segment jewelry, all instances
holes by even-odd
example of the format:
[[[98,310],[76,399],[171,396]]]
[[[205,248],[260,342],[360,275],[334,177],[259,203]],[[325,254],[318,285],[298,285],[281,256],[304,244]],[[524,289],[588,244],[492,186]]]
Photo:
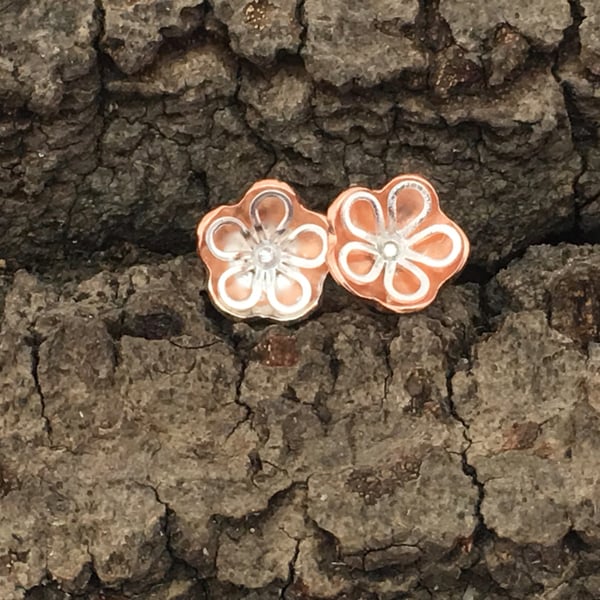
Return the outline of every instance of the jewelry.
[[[330,230],[328,261],[330,272],[337,282],[356,295],[376,302],[388,309],[399,313],[416,311],[424,308],[434,300],[442,284],[464,267],[469,254],[469,241],[462,229],[441,211],[437,194],[430,182],[418,175],[403,175],[395,178],[380,190],[374,191],[360,187],[349,188],[339,195],[327,211]]]
[[[326,258],[328,245],[328,229],[325,217],[307,209],[301,204],[295,191],[286,183],[269,179],[255,183],[237,204],[220,206],[203,217],[197,227],[197,250],[208,271],[208,292],[213,303],[222,311],[239,318],[262,317],[282,321],[289,321],[299,319],[315,308],[319,300],[328,270]]]

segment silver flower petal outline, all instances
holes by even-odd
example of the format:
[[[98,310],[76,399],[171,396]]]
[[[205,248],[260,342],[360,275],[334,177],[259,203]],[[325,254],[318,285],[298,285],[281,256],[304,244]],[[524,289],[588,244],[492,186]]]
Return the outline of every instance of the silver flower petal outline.
[[[247,240],[252,240],[252,233],[243,222],[235,217],[228,216],[217,219],[211,223],[206,232],[205,237],[205,243],[211,253],[220,260],[228,262],[238,259],[240,255],[251,251],[251,247]],[[238,250],[240,249],[232,250],[222,249],[217,246],[214,237],[217,231],[224,225],[234,225],[239,228],[242,240],[244,240],[248,246],[248,251]]]
[[[413,235],[409,235],[425,220],[432,210],[432,197],[427,187],[417,180],[410,179],[399,182],[391,189],[387,197],[387,227],[380,203],[374,195],[366,190],[359,190],[350,195],[344,202],[341,208],[341,221],[351,234],[365,241],[361,242],[354,241],[348,242],[340,249],[338,256],[340,267],[348,277],[360,284],[373,283],[384,270],[384,288],[392,299],[403,304],[415,303],[427,296],[431,287],[431,282],[428,276],[416,263],[435,268],[447,267],[457,259],[463,250],[463,243],[460,234],[448,224],[434,224]],[[420,212],[401,229],[397,229],[397,195],[406,188],[416,189],[424,203]],[[435,234],[445,235],[450,239],[452,246],[447,256],[442,258],[432,258],[416,251],[411,247]],[[376,225],[376,231],[373,235],[353,222],[350,213],[352,206],[359,201],[365,201],[372,207]],[[376,257],[370,270],[363,274],[356,273],[350,266],[348,260],[350,253],[357,251],[367,252]],[[397,268],[407,271],[417,279],[419,286],[415,292],[407,294],[398,291],[393,284]],[[379,251],[386,240],[397,244],[399,250],[398,255],[392,258],[387,258]]]
[[[301,273],[288,269],[284,265],[265,273],[265,284],[264,288],[269,304],[281,314],[288,315],[292,315],[307,307],[312,294],[312,289],[309,280]],[[293,304],[289,305],[282,303],[277,296],[277,278],[285,277],[292,281],[294,281],[300,286],[301,292],[300,298]]]
[[[271,197],[278,198],[282,203],[284,207],[284,214],[281,220],[275,229],[275,234],[280,234],[286,231],[292,217],[293,207],[293,203],[290,197],[282,191],[276,190],[264,190],[253,199],[249,209],[250,217],[256,231],[259,235],[259,239],[264,239],[260,236],[265,233],[265,229],[260,217],[259,206],[266,198]]]
[[[389,261],[385,263],[384,278],[384,286],[388,294],[396,301],[402,303],[412,303],[417,302],[427,295],[431,286],[430,280],[427,275],[421,268],[407,260],[401,260],[396,263]],[[394,279],[399,266],[415,276],[419,283],[419,287],[415,292],[407,294],[398,291],[394,285]]]
[[[242,261],[230,267],[223,272],[217,281],[217,290],[219,297],[225,301],[224,303],[235,311],[242,312],[249,310],[257,304],[262,295],[262,284],[260,280],[264,277],[261,272],[259,276],[253,275],[249,289],[250,293],[247,298],[240,300],[233,299],[227,290],[227,283],[231,278],[248,273],[247,265]]]
[[[251,203],[249,211],[253,229],[249,229],[242,221],[234,217],[222,217],[211,223],[206,234],[206,247],[218,260],[234,263],[221,274],[217,281],[217,293],[223,304],[235,313],[242,313],[253,309],[265,294],[269,305],[279,314],[287,316],[302,312],[311,303],[312,287],[307,277],[296,269],[311,269],[318,268],[326,262],[328,243],[326,230],[314,224],[303,224],[289,232],[288,227],[292,219],[293,203],[287,194],[278,190],[265,190],[256,196]],[[260,203],[268,197],[278,198],[284,206],[284,213],[280,221],[274,229],[265,226],[262,222],[259,211]],[[247,245],[245,249],[237,248],[233,250],[219,248],[214,239],[216,233],[223,225],[234,225],[240,229],[240,238]],[[321,250],[315,258],[307,258],[294,254],[291,247],[300,235],[308,232],[317,235],[321,243]],[[277,264],[269,269],[253,264],[253,255],[256,248],[266,241],[279,250],[280,255]],[[297,283],[300,288],[300,297],[291,305],[282,303],[277,296],[277,281],[283,277]],[[239,301],[231,296],[227,290],[228,281],[234,277],[238,280],[245,276],[249,277],[249,296]],[[273,316],[266,312],[255,316]]]
[[[358,283],[364,284],[371,283],[377,279],[380,275],[385,263],[383,259],[378,251],[376,246],[367,244],[363,242],[352,241],[345,244],[340,250],[338,257],[339,265]],[[359,274],[352,270],[348,262],[349,256],[352,252],[365,252],[373,255],[375,259],[372,266],[367,273]]]
[[[318,268],[323,265],[326,261],[328,246],[328,238],[327,231],[323,228],[321,228],[314,224],[304,223],[287,234],[285,240],[285,244],[293,244],[301,234],[307,232],[315,234],[320,238],[321,244],[321,249],[318,255],[313,258],[302,257],[292,253],[287,250],[282,257],[282,261],[297,268],[313,269]]]
[[[388,194],[387,203],[389,226],[397,223],[397,197],[399,193],[405,189],[415,189],[419,194],[423,201],[423,206],[419,214],[410,221],[405,227],[397,232],[401,237],[405,238],[422,223],[431,211],[433,201],[430,193],[426,186],[416,180],[404,180],[395,185]]]
[[[344,202],[341,208],[341,219],[345,226],[350,232],[354,236],[369,242],[375,243],[378,235],[385,227],[384,215],[380,203],[372,193],[365,190],[358,190],[349,196]],[[374,213],[376,225],[376,232],[372,233],[365,230],[352,221],[350,213],[351,208],[359,201],[363,201],[370,205]]]
[[[408,239],[407,258],[408,259],[433,268],[443,268],[448,266],[454,262],[460,255],[462,251],[462,239],[458,231],[454,228],[447,224],[434,224],[413,235]],[[412,246],[422,241],[435,234],[445,235],[451,239],[452,247],[448,255],[443,258],[433,258],[412,250]]]

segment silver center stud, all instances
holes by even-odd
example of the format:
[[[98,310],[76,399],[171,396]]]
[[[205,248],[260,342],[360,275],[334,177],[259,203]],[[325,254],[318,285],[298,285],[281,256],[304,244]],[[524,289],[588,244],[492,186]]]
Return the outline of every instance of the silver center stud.
[[[266,242],[259,245],[254,249],[253,256],[255,265],[263,269],[270,269],[276,266],[279,262],[281,253],[279,248],[270,243]]]
[[[383,244],[381,249],[381,253],[383,257],[387,260],[392,260],[396,259],[398,255],[400,250],[398,244],[393,241],[388,241]]]

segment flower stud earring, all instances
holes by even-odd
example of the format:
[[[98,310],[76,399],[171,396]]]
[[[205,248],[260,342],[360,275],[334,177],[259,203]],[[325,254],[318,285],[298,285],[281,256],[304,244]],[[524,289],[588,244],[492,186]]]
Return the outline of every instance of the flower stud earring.
[[[398,313],[417,311],[424,308],[432,302],[443,283],[463,268],[469,253],[469,242],[464,232],[440,210],[438,197],[432,185],[425,179],[416,175],[405,175],[394,178],[381,190],[374,191],[359,187],[350,188],[339,195],[329,208],[330,240],[328,258],[330,272],[336,281],[354,294],[377,302],[384,307]]]
[[[208,291],[212,301],[222,311],[239,318],[262,317],[282,321],[296,320],[304,316],[317,305],[328,270],[326,258],[328,246],[328,227],[325,217],[303,207],[293,189],[286,184],[276,180],[264,180],[254,184],[237,204],[220,206],[203,217],[197,228],[198,253],[208,269]]]

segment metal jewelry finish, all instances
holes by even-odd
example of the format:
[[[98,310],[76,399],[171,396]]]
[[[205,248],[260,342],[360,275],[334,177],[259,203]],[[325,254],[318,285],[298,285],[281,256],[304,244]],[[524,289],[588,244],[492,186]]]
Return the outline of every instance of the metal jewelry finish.
[[[264,180],[254,184],[238,204],[218,207],[206,215],[197,226],[198,251],[209,272],[208,290],[213,303],[224,312],[239,318],[263,317],[281,321],[295,320],[304,316],[317,305],[328,269],[326,259],[328,244],[326,217],[302,207],[292,187],[276,180]]]
[[[469,253],[469,242],[463,231],[441,211],[437,194],[430,182],[417,175],[398,176],[378,192],[356,187],[344,191],[331,205],[328,212],[330,227],[330,246],[328,257],[330,272],[336,281],[358,296],[373,300],[394,312],[409,312],[422,309],[433,301],[443,283],[463,268]]]

